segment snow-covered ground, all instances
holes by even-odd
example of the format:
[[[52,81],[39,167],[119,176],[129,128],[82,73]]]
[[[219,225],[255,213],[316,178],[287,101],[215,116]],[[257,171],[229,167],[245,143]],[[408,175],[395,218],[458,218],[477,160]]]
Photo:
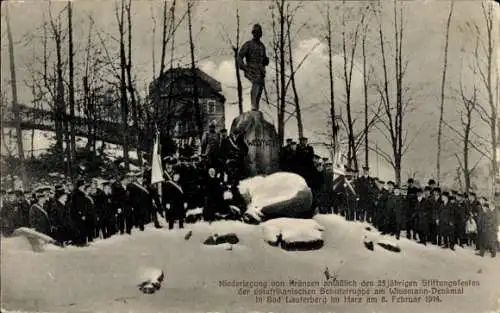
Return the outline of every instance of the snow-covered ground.
[[[500,309],[500,258],[478,257],[469,249],[446,250],[432,246],[426,247],[405,239],[399,240],[402,253],[394,253],[376,246],[374,251],[367,250],[361,242],[367,233],[373,240],[381,240],[383,236],[365,230],[366,224],[347,222],[341,217],[333,215],[319,215],[314,218],[323,228],[324,248],[315,251],[289,252],[266,244],[262,239],[262,225],[255,226],[229,221],[188,225],[188,229],[170,231],[149,226],[145,232],[135,232],[130,236],[116,236],[110,239],[97,242],[86,248],[69,247],[64,249],[53,247],[42,253],[31,252],[28,243],[21,238],[2,238],[1,273],[2,307],[9,310],[44,312],[237,312],[415,312],[465,313],[496,312]],[[411,280],[431,279],[448,280],[477,280],[481,285],[466,289],[464,295],[442,296],[443,303],[399,304],[349,304],[277,304],[256,303],[255,296],[238,295],[238,288],[218,286],[220,280],[283,281],[294,279],[324,282],[325,267],[339,280],[383,280],[388,279]],[[149,296],[138,290],[139,274],[144,268],[157,268],[164,271],[165,277],[161,289]],[[219,246],[206,246],[201,243],[212,233],[235,232],[241,241],[230,250]],[[190,229],[194,233],[188,241],[184,237]]]
[[[23,130],[23,144],[25,155],[31,155],[32,141],[33,143],[33,149],[35,158],[47,152],[50,147],[55,144],[55,132],[49,131],[35,130],[33,140],[32,139],[32,131],[28,130]],[[1,146],[1,155],[4,156],[8,155],[8,151],[11,151],[13,155],[17,155],[16,137],[14,129],[10,128],[5,128],[4,131],[5,136]],[[123,156],[122,147],[111,143],[106,143],[105,154],[111,159],[115,159]],[[79,149],[85,147],[88,141],[87,138],[76,136],[76,144]],[[138,156],[136,150],[130,150],[129,155],[130,159],[137,160]],[[97,141],[97,147],[102,146],[102,141]],[[11,136],[7,135],[11,132]]]

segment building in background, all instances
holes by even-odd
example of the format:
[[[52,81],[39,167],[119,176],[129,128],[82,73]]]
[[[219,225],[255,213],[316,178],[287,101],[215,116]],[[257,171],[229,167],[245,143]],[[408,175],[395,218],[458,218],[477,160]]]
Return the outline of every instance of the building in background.
[[[198,134],[194,96],[194,86],[193,71],[189,68],[181,68],[179,67],[168,70],[150,84],[149,91],[149,99],[153,114],[153,119],[160,131],[162,135],[166,135],[176,140],[180,140],[184,142],[197,138]],[[222,92],[221,84],[216,80],[197,68],[196,71],[196,83],[198,91],[198,100],[203,127],[203,131],[208,130],[208,125],[212,122],[216,123],[216,128],[219,130],[225,127],[225,98]]]

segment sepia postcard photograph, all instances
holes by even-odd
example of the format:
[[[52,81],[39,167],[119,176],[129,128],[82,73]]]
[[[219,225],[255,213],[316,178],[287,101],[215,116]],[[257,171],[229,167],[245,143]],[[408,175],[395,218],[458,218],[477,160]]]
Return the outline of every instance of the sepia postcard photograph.
[[[11,0],[1,1],[0,116],[0,312],[97,313],[500,313],[500,3],[491,0]]]

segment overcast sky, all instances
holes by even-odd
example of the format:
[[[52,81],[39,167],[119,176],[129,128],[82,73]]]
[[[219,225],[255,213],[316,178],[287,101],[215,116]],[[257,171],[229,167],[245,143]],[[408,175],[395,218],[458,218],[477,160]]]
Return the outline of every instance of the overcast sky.
[[[408,116],[409,137],[414,139],[404,162],[403,179],[407,179],[407,172],[417,172],[422,181],[431,177],[435,167],[436,136],[442,67],[445,27],[450,5],[449,1],[427,0],[405,1],[405,21],[404,54],[408,62],[406,84],[410,87],[414,110]],[[227,99],[226,126],[230,125],[233,117],[237,115],[235,83],[235,73],[230,44],[226,38],[227,33],[234,41],[236,30],[236,7],[241,13],[241,40],[249,40],[252,23],[262,23],[264,30],[263,41],[269,53],[272,34],[269,8],[270,2],[248,1],[228,1],[213,0],[196,2],[194,18],[194,29],[199,66],[222,83],[223,92]],[[320,1],[304,1],[296,16],[294,30],[305,24],[295,36],[293,54],[297,61],[310,54],[297,74],[299,95],[304,111],[305,132],[311,141],[325,141],[324,137],[318,134],[326,132],[326,124],[328,117],[328,97],[329,91],[326,42],[324,38],[324,21],[325,3]],[[462,67],[462,76],[469,89],[472,84],[472,76],[467,72],[473,42],[469,33],[460,30],[475,22],[484,33],[484,20],[482,16],[481,1],[464,1],[455,2],[450,34],[448,84],[446,90],[446,119],[453,123],[456,119],[461,103],[454,99]],[[27,1],[23,2],[9,1],[16,53],[20,99],[24,103],[31,102],[31,92],[22,82],[30,79],[32,70],[37,67],[35,57],[41,55],[40,30],[44,17],[48,19],[48,2]],[[134,0],[133,5],[133,61],[137,84],[142,94],[153,77],[153,41],[155,46],[156,65],[158,73],[160,54],[162,1],[146,1]],[[81,0],[73,2],[77,62],[83,57],[82,51],[86,44],[90,15],[95,21],[95,28],[105,37],[111,53],[116,53],[117,25],[114,11],[115,1]],[[340,111],[343,104],[342,59],[339,46],[341,9],[341,1],[330,1],[332,15],[336,25],[334,31],[336,55],[334,59],[337,101]],[[361,110],[362,88],[361,53],[358,49],[356,69],[353,78],[353,100],[356,112]],[[188,63],[187,26],[182,24],[177,33],[176,63],[183,65]],[[8,52],[6,46],[4,10],[2,10],[2,89],[9,92]],[[369,61],[377,69],[381,68],[379,47],[374,40],[373,29],[368,41]],[[457,166],[453,155],[459,147],[454,143],[445,144],[445,171],[452,172]],[[372,141],[382,149],[390,151],[386,141],[379,131],[373,130]],[[384,179],[393,178],[391,167],[380,159],[379,174]],[[62,11],[63,24],[66,20],[63,10],[66,3],[58,0],[52,4],[53,16]],[[385,21],[388,40],[392,40],[393,30],[391,15],[387,15]],[[296,137],[296,122],[291,118],[287,125],[287,136]],[[274,110],[262,104],[267,119],[273,122],[276,115]],[[347,1],[351,11],[355,11],[368,2]],[[475,126],[479,134],[487,132],[486,126],[478,121]],[[388,14],[392,12],[392,1],[383,1]],[[375,175],[378,167],[374,165],[377,159],[374,154],[371,159],[372,171]],[[177,15],[181,16],[186,7],[182,0]],[[378,99],[373,90],[370,94],[370,102],[375,103]],[[245,98],[245,109],[249,108],[249,96],[246,88]],[[156,21],[156,36],[153,37],[153,15]],[[357,120],[357,130],[363,126],[360,115]],[[268,82],[267,86],[272,101],[272,83]],[[352,14],[351,22],[359,20],[359,15]],[[445,137],[452,137],[452,133],[445,131]],[[498,19],[494,26],[498,29]],[[245,88],[249,86],[245,80]]]

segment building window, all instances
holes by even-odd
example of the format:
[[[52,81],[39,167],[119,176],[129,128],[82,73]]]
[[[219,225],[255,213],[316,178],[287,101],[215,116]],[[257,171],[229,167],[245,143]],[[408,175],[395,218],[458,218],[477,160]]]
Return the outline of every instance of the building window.
[[[214,100],[208,100],[206,104],[207,108],[207,112],[208,114],[212,114],[216,113],[216,101]]]

